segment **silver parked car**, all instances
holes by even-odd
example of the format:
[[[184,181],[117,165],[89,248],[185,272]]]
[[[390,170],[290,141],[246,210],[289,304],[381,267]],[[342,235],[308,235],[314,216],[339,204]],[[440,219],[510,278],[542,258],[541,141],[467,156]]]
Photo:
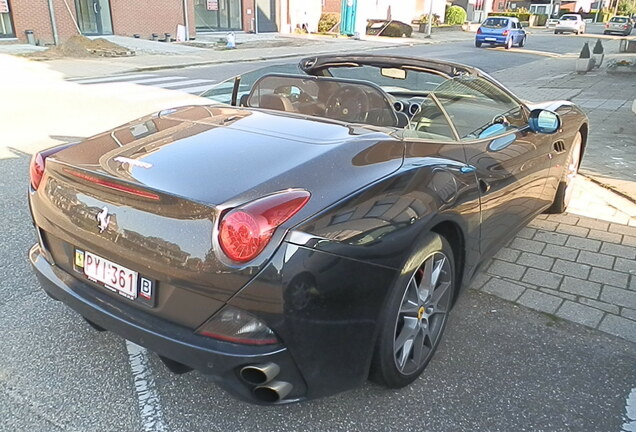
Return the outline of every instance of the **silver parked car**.
[[[630,35],[633,29],[633,24],[629,16],[613,16],[605,25],[604,34],[617,33],[621,33],[624,37]]]
[[[570,32],[578,34],[584,33],[586,29],[586,24],[582,18],[580,14],[565,14],[560,17],[554,31],[555,34]]]

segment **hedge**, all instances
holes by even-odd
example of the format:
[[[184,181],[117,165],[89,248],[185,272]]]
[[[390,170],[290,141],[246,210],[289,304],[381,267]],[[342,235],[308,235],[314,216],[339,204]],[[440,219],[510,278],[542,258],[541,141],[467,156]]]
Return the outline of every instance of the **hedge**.
[[[445,24],[452,25],[459,25],[464,23],[467,18],[467,14],[465,10],[459,6],[455,5],[448,8],[446,12],[445,20]]]
[[[336,13],[322,13],[318,25],[318,33],[326,33],[330,31],[339,23],[340,19],[340,14]]]
[[[496,16],[511,17],[515,17],[519,19],[519,21],[529,21],[529,19],[531,14],[527,12],[491,12],[487,14],[489,15],[487,16]]]

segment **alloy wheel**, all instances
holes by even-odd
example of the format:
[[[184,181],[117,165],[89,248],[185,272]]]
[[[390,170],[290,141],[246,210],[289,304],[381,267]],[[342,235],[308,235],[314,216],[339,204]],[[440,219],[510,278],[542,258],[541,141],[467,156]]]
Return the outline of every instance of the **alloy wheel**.
[[[443,252],[437,251],[430,255],[410,279],[403,296],[395,325],[395,336],[393,346],[395,365],[398,371],[405,376],[418,371],[420,367],[428,361],[433,352],[440,337],[451,305],[453,280],[450,260]]]

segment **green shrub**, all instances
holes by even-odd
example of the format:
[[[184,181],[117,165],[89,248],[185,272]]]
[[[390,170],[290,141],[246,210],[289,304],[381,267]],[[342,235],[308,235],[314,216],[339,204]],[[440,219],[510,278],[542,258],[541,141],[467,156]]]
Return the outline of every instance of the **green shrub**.
[[[413,29],[411,26],[406,24],[399,21],[391,21],[389,25],[385,27],[383,31],[379,34],[380,36],[395,37],[411,37]]]
[[[441,22],[440,21],[440,17],[438,14],[434,14],[432,15],[433,19],[433,26],[439,26]],[[427,24],[428,22],[428,14],[423,14],[425,15],[421,15],[419,19],[419,23],[423,24]]]
[[[511,17],[515,17],[519,19],[519,21],[526,22],[528,22],[530,17],[530,13],[524,12],[520,12],[514,11],[516,12],[492,12],[488,13],[488,16],[496,16]]]
[[[591,56],[588,43],[586,42],[585,42],[580,53],[579,58],[586,59],[586,58],[590,58]]]
[[[603,54],[604,50],[600,39],[597,39],[597,40],[593,48],[593,53],[596,54]]]
[[[340,14],[336,13],[322,13],[318,25],[318,33],[326,33],[332,30],[340,21]]]
[[[445,23],[449,25],[460,25],[464,23],[467,18],[467,14],[465,10],[459,6],[455,5],[447,8],[445,19]]]

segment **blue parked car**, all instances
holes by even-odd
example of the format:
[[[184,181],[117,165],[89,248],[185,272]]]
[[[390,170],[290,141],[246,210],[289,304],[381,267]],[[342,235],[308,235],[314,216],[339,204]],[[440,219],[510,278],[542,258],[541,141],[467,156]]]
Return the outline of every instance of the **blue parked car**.
[[[521,24],[517,18],[509,17],[501,17],[493,16],[487,18],[481,25],[476,33],[475,46],[480,48],[483,43],[494,45],[504,45],[506,49],[510,49],[514,44],[523,47],[525,43],[527,35]]]

